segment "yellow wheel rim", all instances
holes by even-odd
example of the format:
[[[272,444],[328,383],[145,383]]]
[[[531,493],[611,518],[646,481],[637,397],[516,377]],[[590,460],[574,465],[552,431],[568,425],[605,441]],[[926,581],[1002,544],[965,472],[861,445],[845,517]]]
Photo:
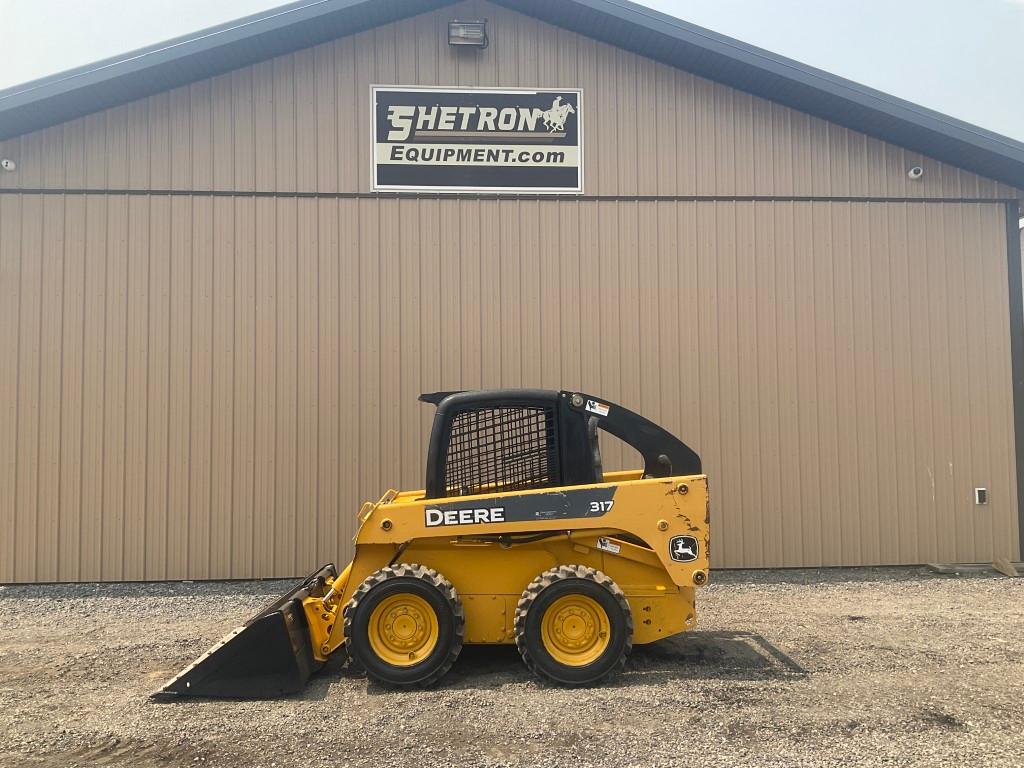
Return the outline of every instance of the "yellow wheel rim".
[[[439,635],[439,623],[435,612],[426,600],[414,594],[400,593],[384,598],[374,609],[370,617],[368,628],[368,640],[375,654],[383,661],[394,666],[408,667],[424,661],[437,646]]]
[[[607,613],[596,600],[581,594],[569,594],[555,600],[544,613],[541,626],[541,639],[546,650],[555,661],[564,665],[576,667],[593,663],[604,653],[610,642],[611,628]]]

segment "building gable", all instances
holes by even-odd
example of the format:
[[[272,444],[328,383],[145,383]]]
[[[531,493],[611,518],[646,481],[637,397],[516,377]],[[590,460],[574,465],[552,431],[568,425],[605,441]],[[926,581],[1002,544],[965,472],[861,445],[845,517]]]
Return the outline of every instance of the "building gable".
[[[483,0],[470,0],[316,45],[1,142],[0,155],[16,160],[18,171],[0,175],[0,188],[51,189],[262,191],[330,194],[370,193],[370,84],[467,86],[578,87],[584,90],[586,194],[605,196],[707,196],[975,198],[1016,198],[1013,188],[909,150]],[[490,47],[483,51],[451,51],[444,35],[448,19],[488,18]],[[907,169],[919,165],[926,170],[921,181],[908,180]]]

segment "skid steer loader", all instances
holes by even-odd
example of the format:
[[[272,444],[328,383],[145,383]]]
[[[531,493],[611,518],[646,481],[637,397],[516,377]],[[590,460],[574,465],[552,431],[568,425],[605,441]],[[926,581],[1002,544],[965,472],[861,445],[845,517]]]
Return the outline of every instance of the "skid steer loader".
[[[396,687],[429,686],[448,672],[464,644],[515,644],[529,670],[566,686],[591,685],[622,668],[633,645],[649,643],[685,631],[695,624],[694,592],[708,581],[709,530],[707,481],[696,453],[668,432],[624,407],[581,393],[534,389],[430,393],[419,398],[436,406],[427,457],[425,490],[388,492],[359,511],[354,560],[339,572],[333,564],[324,566],[215,645],[154,694],[265,698],[297,692],[327,660],[345,655],[376,681]],[[602,468],[599,435],[604,430],[636,449],[643,459],[643,469],[605,473]]]

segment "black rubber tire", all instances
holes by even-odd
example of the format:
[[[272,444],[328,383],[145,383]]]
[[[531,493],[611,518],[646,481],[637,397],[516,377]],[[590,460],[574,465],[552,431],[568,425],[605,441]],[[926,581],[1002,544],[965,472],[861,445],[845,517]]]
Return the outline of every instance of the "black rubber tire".
[[[465,619],[463,605],[453,585],[435,570],[416,564],[398,564],[380,569],[366,578],[356,590],[344,610],[343,615],[346,651],[351,661],[366,671],[368,676],[378,682],[392,687],[427,687],[433,685],[451,668],[463,646]],[[368,624],[375,606],[386,597],[402,592],[413,593],[427,601],[437,616],[439,633],[437,645],[424,660],[408,667],[398,666],[386,662],[375,653],[368,639]]]
[[[579,565],[562,565],[542,573],[528,585],[517,606],[514,623],[516,644],[526,666],[537,675],[563,685],[572,687],[593,685],[622,670],[632,649],[634,627],[631,610],[624,594],[611,578],[596,569]],[[569,666],[556,661],[545,648],[541,636],[541,623],[546,609],[556,599],[570,593],[584,594],[598,602],[605,611],[609,619],[611,637],[608,647],[597,660],[584,666]]]

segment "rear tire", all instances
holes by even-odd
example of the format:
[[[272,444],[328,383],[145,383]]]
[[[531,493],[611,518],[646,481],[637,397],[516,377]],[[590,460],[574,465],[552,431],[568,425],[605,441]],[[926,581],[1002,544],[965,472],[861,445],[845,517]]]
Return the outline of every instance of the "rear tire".
[[[416,564],[400,564],[380,569],[365,579],[344,609],[345,648],[350,658],[378,682],[394,687],[427,687],[437,682],[451,667],[462,648],[465,622],[463,606],[453,585],[435,570]]]
[[[611,578],[595,569],[578,565],[562,565],[542,573],[525,590],[517,606],[515,617],[516,643],[525,664],[535,674],[566,686],[585,686],[595,684],[622,669],[632,648],[633,626],[631,610],[624,594]]]

